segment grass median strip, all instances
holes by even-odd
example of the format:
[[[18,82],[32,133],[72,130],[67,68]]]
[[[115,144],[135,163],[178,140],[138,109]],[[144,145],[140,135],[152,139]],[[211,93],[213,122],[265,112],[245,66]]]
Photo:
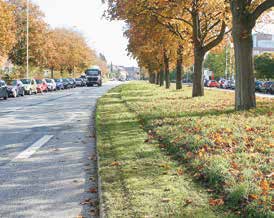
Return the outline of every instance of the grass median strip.
[[[99,171],[102,181],[103,198],[105,207],[105,212],[107,217],[209,217],[233,217],[229,213],[225,213],[218,207],[212,207],[209,203],[212,198],[205,189],[196,184],[188,174],[185,168],[162,151],[158,142],[149,138],[147,132],[144,131],[139,119],[135,113],[129,109],[125,102],[121,99],[124,89],[131,85],[116,87],[98,101],[96,117],[97,139],[98,150],[100,158],[100,167]],[[145,95],[139,94],[139,98],[144,97],[144,102],[146,102]]]
[[[273,217],[273,203],[272,199],[273,191],[273,133],[273,114],[274,108],[273,99],[258,98],[257,109],[244,112],[234,112],[234,93],[206,90],[205,97],[191,98],[191,87],[184,87],[183,90],[177,91],[173,87],[169,90],[145,83],[139,83],[124,84],[121,89],[121,98],[126,104],[130,110],[135,112],[149,136],[160,143],[160,147],[175,159],[182,165],[186,167],[191,174],[206,187],[216,194],[217,199],[210,200],[211,205],[223,203],[237,214],[243,217]]]

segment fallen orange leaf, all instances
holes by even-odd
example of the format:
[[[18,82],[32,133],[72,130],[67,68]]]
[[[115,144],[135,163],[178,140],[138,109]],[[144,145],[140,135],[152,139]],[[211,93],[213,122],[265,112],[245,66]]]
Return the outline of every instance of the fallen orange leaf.
[[[251,200],[256,200],[260,197],[254,194],[251,194],[247,197]]]
[[[211,199],[209,200],[209,204],[212,206],[220,206],[224,204],[224,200],[221,198],[219,199]]]

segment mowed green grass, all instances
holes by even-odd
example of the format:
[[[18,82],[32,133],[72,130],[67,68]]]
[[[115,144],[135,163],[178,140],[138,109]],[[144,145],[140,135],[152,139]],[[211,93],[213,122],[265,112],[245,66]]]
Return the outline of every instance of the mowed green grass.
[[[96,119],[98,147],[101,167],[100,172],[102,178],[103,194],[107,217],[231,217],[237,215],[243,217],[271,217],[271,193],[273,185],[271,178],[273,146],[273,101],[268,99],[259,99],[258,108],[247,112],[235,112],[233,108],[233,94],[224,92],[210,90],[206,92],[206,97],[191,99],[191,87],[185,87],[178,92],[173,88],[169,90],[145,83],[139,82],[122,85],[112,90],[99,101]]]
[[[208,203],[210,196],[205,190],[193,182],[191,177],[186,173],[184,168],[163,153],[156,142],[148,142],[148,137],[146,132],[142,129],[136,114],[130,111],[121,99],[121,93],[123,86],[112,90],[99,101],[96,116],[97,138],[98,149],[100,158],[100,173],[102,181],[103,196],[106,215],[108,217],[193,217],[219,217],[228,215],[218,210],[218,208],[211,208]]]

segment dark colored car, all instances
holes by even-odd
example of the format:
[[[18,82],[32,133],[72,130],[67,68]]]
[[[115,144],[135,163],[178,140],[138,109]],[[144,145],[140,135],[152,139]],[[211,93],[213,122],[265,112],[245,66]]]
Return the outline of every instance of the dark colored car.
[[[84,81],[84,80],[80,78],[76,78],[75,81],[76,81],[76,85],[77,87],[81,87],[85,86]]]
[[[262,91],[263,82],[261,81],[256,81],[255,84],[255,91],[259,92],[263,92]]]
[[[71,88],[76,88],[76,81],[74,79],[70,78],[68,78],[69,82],[70,82]]]
[[[62,80],[64,87],[64,89],[68,89],[72,88],[70,81],[67,79],[66,78],[62,79]]]
[[[272,81],[269,81],[265,82],[265,84],[263,86],[265,90],[264,92],[266,93],[270,93],[271,95],[271,88],[273,84],[273,82]]]
[[[64,90],[65,89],[63,81],[63,79],[54,79],[54,80],[56,84],[56,89],[59,90]]]
[[[7,87],[8,93],[10,97],[14,97],[15,98],[19,96],[23,96],[25,95],[25,91],[23,83],[19,80],[13,80],[9,82]]]
[[[102,86],[102,74],[101,70],[93,68],[89,69],[88,68],[85,72],[85,74],[87,78],[87,83],[86,81],[87,86],[91,86],[95,85]]]
[[[0,98],[4,98],[2,99],[7,100],[8,96],[8,93],[7,86],[5,82],[6,81],[0,80]]]
[[[273,82],[269,88],[269,92],[270,94],[274,94],[274,84]]]
[[[86,84],[87,80],[87,76],[85,75],[81,75],[80,77]]]

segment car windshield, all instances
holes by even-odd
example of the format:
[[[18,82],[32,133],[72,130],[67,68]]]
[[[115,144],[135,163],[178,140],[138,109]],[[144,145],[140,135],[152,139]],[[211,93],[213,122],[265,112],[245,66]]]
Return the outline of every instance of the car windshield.
[[[81,81],[81,79],[74,79],[77,81]]]
[[[17,85],[17,81],[15,80],[11,80],[13,81],[9,81],[8,84],[8,85],[12,86],[16,86]]]
[[[96,76],[100,75],[100,72],[97,70],[87,70],[86,73],[87,76]]]
[[[22,80],[21,80],[23,84],[30,84],[31,82],[32,81],[28,79],[24,79]]]
[[[43,83],[42,80],[36,80],[37,85],[38,84],[42,84]]]
[[[64,82],[68,82],[68,79],[63,79]]]
[[[62,82],[61,79],[55,79],[55,82]]]
[[[52,83],[52,82],[50,79],[46,79],[47,84],[48,83]]]

